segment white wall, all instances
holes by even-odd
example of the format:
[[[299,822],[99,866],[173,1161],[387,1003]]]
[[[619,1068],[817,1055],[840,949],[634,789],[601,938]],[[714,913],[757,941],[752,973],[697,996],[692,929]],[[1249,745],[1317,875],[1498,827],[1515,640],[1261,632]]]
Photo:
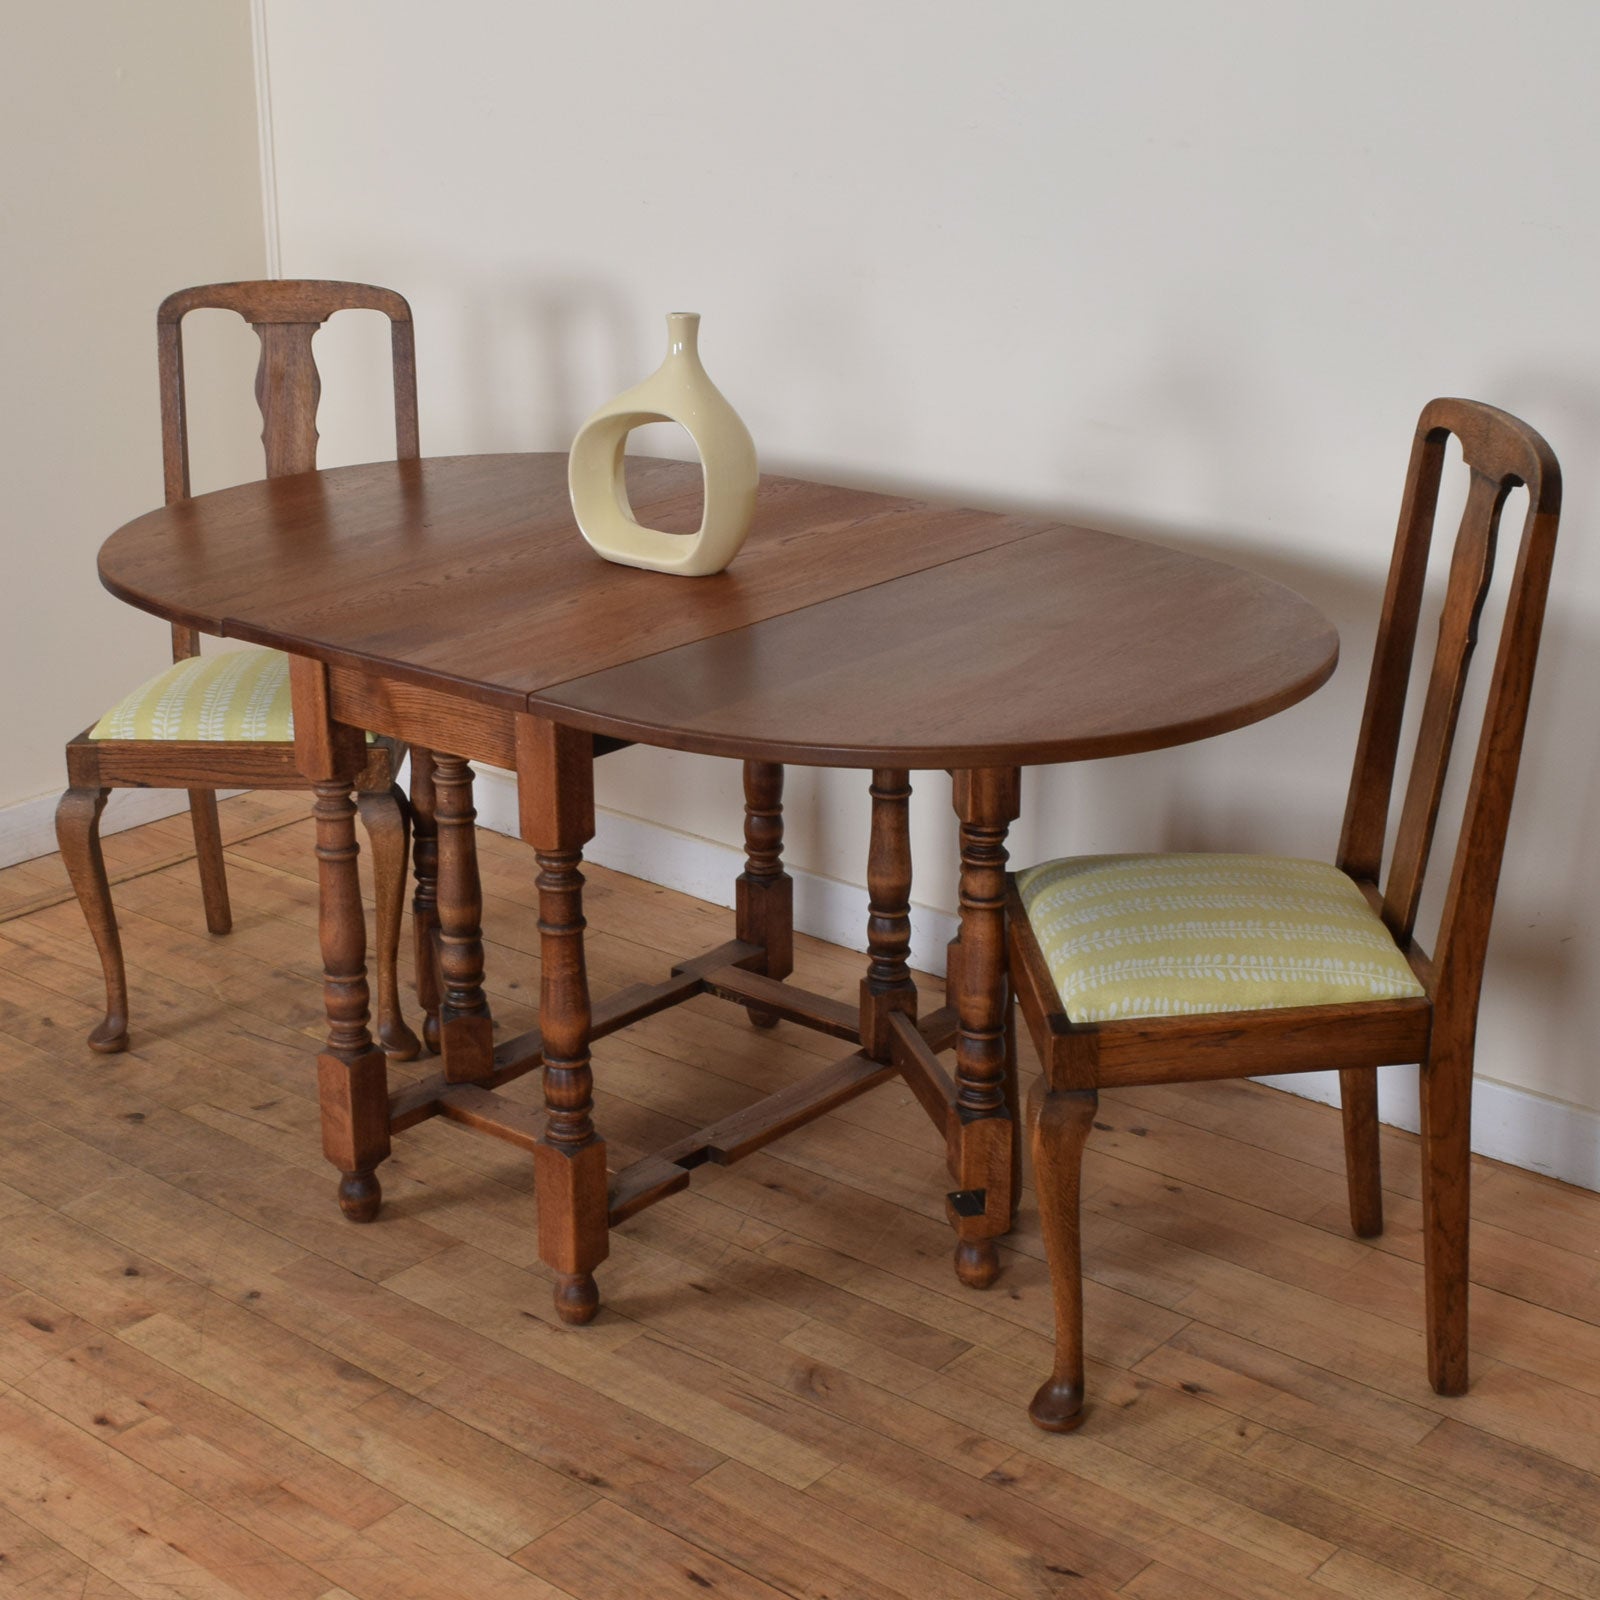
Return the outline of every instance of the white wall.
[[[418,313],[425,450],[563,448],[589,409],[654,366],[666,309],[700,308],[707,366],[748,420],[767,466],[999,506],[1028,505],[1223,555],[1291,582],[1329,611],[1345,636],[1345,669],[1313,702],[1257,728],[1187,750],[1031,776],[1014,855],[1175,845],[1326,853],[1333,848],[1411,428],[1421,403],[1440,392],[1493,399],[1543,428],[1569,468],[1566,534],[1489,980],[1480,1067],[1487,1078],[1581,1107],[1599,1108],[1600,957],[1595,944],[1600,818],[1600,561],[1592,538],[1600,360],[1594,289],[1600,215],[1591,204],[1600,127],[1593,81],[1600,13],[1585,0],[1553,0],[1509,14],[1488,0],[1119,4],[1051,1],[726,5],[707,0],[582,6],[467,0],[445,9],[415,0],[264,0],[284,272],[375,278],[409,294]],[[738,838],[737,772],[725,763],[637,750],[604,764],[605,804],[716,841]],[[860,882],[867,814],[860,776],[793,774],[789,855],[814,873]],[[930,775],[917,796],[918,900],[948,909],[954,898],[948,780]],[[375,396],[330,385],[329,415],[345,419],[347,460],[387,450]],[[1600,1183],[1593,1122],[1575,1120],[1589,1144],[1560,1169]]]
[[[246,0],[87,0],[75,5],[9,7],[0,59],[0,209],[6,240],[0,255],[0,435],[4,451],[5,582],[0,588],[0,672],[7,683],[6,758],[0,769],[0,851],[9,859],[52,848],[48,815],[65,780],[61,747],[127,690],[171,660],[168,627],[113,600],[97,583],[95,551],[114,527],[163,498],[154,318],[163,295],[188,283],[262,275],[265,263],[250,21]],[[253,475],[250,378],[225,390],[224,343],[199,339],[189,398],[196,417],[197,487]],[[117,799],[107,820],[113,824],[128,801]]]

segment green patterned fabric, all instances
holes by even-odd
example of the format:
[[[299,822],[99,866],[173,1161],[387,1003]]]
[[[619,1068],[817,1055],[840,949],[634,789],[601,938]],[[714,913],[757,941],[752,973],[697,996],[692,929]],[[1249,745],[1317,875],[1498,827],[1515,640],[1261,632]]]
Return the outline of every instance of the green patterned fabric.
[[[289,656],[278,650],[252,648],[180,661],[135,689],[101,718],[88,735],[95,740],[238,742],[291,742],[294,734],[289,677]]]
[[[1337,868],[1315,861],[1267,856],[1208,854],[1165,854],[1064,858],[1017,873],[1018,889],[1068,1018],[1078,1022],[1294,1007],[1419,996],[1424,992],[1388,931],[1355,884]]]

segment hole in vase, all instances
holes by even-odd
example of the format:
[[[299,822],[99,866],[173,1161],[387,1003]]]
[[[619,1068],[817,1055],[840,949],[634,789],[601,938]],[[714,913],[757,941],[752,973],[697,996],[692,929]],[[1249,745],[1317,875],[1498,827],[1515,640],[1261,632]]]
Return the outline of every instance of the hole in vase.
[[[694,442],[682,425],[665,421],[642,424],[629,432],[626,443],[625,480],[630,513],[639,525],[672,534],[693,535],[699,531],[704,511],[703,476]]]

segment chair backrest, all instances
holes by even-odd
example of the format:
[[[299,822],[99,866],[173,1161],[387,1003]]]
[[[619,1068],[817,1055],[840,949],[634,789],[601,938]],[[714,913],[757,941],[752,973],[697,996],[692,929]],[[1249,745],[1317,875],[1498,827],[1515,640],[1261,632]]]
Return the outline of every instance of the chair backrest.
[[[337,310],[366,309],[383,312],[391,321],[397,458],[414,460],[419,454],[413,329],[410,308],[399,293],[368,285],[312,280],[262,280],[194,287],[176,292],[163,301],[157,315],[166,502],[189,497],[189,468],[181,336],[181,319],[195,309],[231,309],[255,327],[261,350],[255,393],[262,414],[266,472],[268,478],[315,470],[317,446],[316,411],[321,385],[312,350],[313,335]]]
[[[1417,425],[1339,850],[1339,864],[1359,881],[1378,883],[1447,441],[1452,434],[1459,442],[1471,478],[1450,565],[1439,631],[1382,901],[1383,918],[1403,947],[1411,942],[1481,613],[1492,579],[1502,508],[1513,489],[1526,487],[1528,500],[1433,961],[1435,1003],[1469,1017],[1476,1007],[1543,619],[1561,503],[1560,469],[1547,443],[1525,423],[1495,407],[1459,399],[1437,399],[1424,408]]]
[[[405,299],[393,291],[368,285],[318,280],[259,280],[194,287],[176,292],[161,302],[157,319],[165,497],[168,504],[191,495],[181,330],[182,318],[196,309],[226,309],[238,314],[252,325],[261,343],[255,390],[262,416],[266,474],[270,478],[315,470],[318,440],[315,416],[322,386],[312,350],[313,335],[336,311],[361,309],[379,311],[390,318],[397,459],[416,459],[419,454],[414,338],[410,308]],[[198,652],[198,638],[191,630],[174,627],[174,659],[184,659]]]

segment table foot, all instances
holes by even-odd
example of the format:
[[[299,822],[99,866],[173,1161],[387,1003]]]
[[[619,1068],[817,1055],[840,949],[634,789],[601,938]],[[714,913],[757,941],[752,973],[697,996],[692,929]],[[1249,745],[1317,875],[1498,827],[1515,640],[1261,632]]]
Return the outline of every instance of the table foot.
[[[351,1222],[366,1223],[373,1221],[378,1215],[382,1201],[381,1184],[373,1171],[343,1173],[338,1187],[338,1200],[341,1211]]]
[[[593,1321],[599,1309],[599,1296],[596,1280],[591,1273],[558,1274],[553,1293],[554,1307],[561,1321],[570,1325],[583,1325]]]
[[[1083,1420],[1083,1384],[1051,1379],[1041,1385],[1029,1406],[1029,1415],[1034,1424],[1042,1430],[1055,1433],[1067,1433],[1076,1430]]]
[[[1000,1273],[1000,1260],[997,1246],[992,1239],[964,1240],[957,1241],[954,1258],[957,1277],[967,1288],[986,1289],[994,1283]]]

